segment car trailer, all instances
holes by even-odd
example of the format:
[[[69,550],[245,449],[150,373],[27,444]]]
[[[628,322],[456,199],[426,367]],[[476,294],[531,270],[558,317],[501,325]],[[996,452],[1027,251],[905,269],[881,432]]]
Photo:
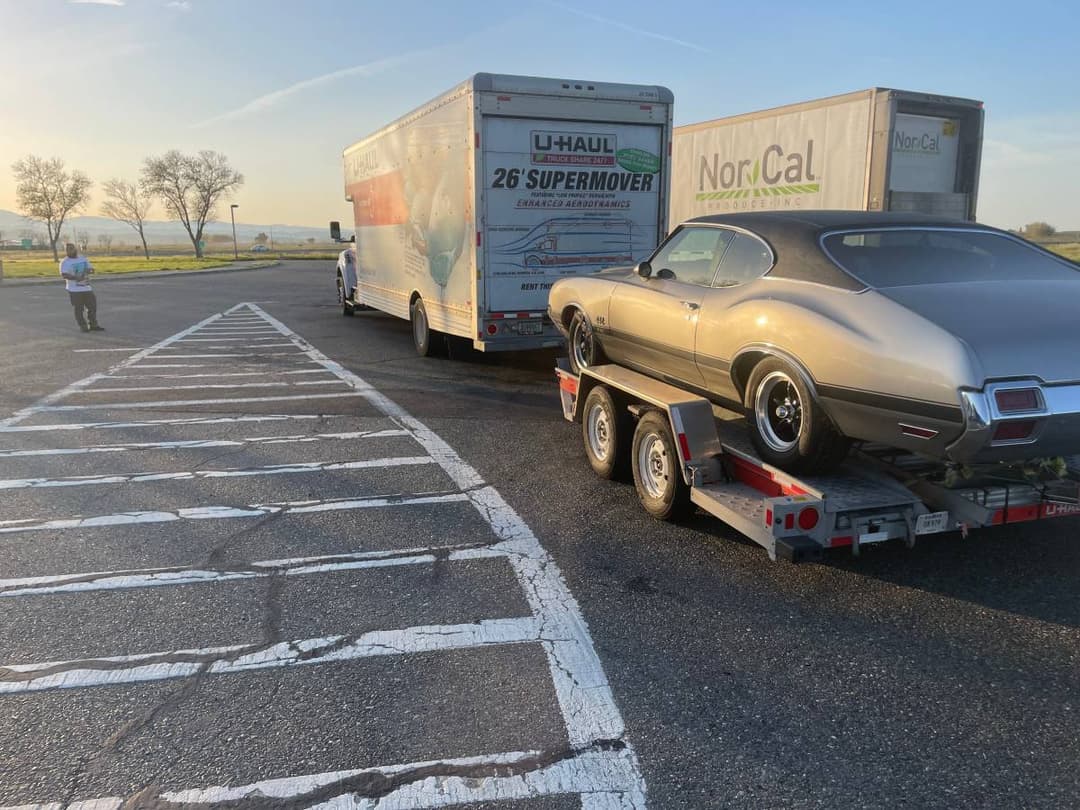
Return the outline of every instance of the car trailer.
[[[919,536],[959,530],[965,535],[974,528],[1080,514],[1080,456],[1066,459],[1066,475],[1051,481],[1031,480],[1014,468],[1004,466],[963,481],[951,482],[944,464],[880,446],[859,446],[834,474],[796,477],[763,462],[753,451],[742,416],[723,417],[708,399],[617,365],[598,365],[573,375],[566,359],[559,359],[557,368],[564,418],[581,424],[586,454],[595,472],[606,479],[632,476],[641,504],[654,518],[677,521],[696,505],[765,548],[770,558],[798,561],[820,558],[825,549],[848,546],[856,556],[863,545],[897,539],[912,548]]]

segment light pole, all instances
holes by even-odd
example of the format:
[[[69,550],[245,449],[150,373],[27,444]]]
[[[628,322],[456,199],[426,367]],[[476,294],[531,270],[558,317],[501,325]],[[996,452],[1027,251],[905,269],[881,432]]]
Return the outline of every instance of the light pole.
[[[238,252],[236,236],[235,221],[235,209],[239,208],[237,204],[230,204],[230,212],[232,223],[232,230],[234,246],[234,260],[238,259]]]

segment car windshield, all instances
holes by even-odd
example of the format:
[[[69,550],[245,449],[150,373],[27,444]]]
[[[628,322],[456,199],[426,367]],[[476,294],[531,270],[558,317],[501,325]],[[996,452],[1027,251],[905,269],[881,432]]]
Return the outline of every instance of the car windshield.
[[[1080,268],[1016,239],[989,231],[924,228],[850,232],[829,234],[822,240],[826,251],[837,264],[869,286],[877,288],[961,282],[1028,280],[1080,280]]]

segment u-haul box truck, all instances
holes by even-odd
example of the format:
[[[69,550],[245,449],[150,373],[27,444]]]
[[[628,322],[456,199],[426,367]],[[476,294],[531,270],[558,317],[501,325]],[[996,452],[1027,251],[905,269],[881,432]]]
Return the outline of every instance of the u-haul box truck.
[[[673,226],[693,216],[742,210],[809,209],[888,210],[936,214],[974,221],[975,216],[983,132],[983,105],[980,101],[881,88],[873,89],[675,128],[670,222]]]
[[[428,354],[432,331],[466,337],[481,351],[559,346],[562,337],[546,317],[548,289],[557,278],[644,260],[667,233],[673,95],[667,88],[480,73],[344,151],[345,192],[354,209],[355,239],[355,281],[345,290],[346,306],[368,306],[411,321],[418,352]]]

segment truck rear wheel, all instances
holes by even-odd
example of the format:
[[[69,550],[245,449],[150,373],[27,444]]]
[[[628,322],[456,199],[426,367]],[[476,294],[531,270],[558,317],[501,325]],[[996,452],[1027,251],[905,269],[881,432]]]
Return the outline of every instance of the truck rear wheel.
[[[629,412],[624,409],[620,410],[605,386],[597,385],[589,393],[584,404],[582,414],[582,428],[585,451],[592,469],[599,477],[610,480],[626,480],[633,426]]]
[[[422,298],[417,298],[410,307],[410,320],[414,345],[417,352],[421,357],[430,357],[434,355],[433,336],[424,304]]]
[[[686,517],[692,509],[689,488],[683,477],[681,461],[667,415],[653,409],[642,416],[634,432],[631,457],[631,463],[636,492],[645,510],[656,519],[667,521],[676,521]]]

